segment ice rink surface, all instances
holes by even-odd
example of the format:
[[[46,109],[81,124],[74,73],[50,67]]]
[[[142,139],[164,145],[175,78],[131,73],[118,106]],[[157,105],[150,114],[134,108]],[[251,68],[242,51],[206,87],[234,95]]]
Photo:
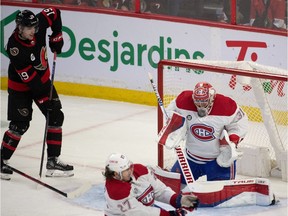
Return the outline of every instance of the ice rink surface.
[[[91,185],[90,189],[76,198],[69,199],[14,172],[11,181],[1,181],[1,216],[99,216],[103,216],[103,208],[105,204],[103,197],[103,184],[104,180],[102,173],[106,159],[112,152],[120,152],[125,154],[134,162],[149,165],[157,165],[156,129],[157,125],[156,119],[157,113],[156,107],[87,98],[75,97],[60,95],[65,115],[63,130],[63,142],[61,160],[74,165],[75,176],[70,178],[45,178],[45,166],[41,179],[39,179],[40,161],[44,134],[45,120],[38,108],[34,109],[33,118],[29,130],[23,137],[15,153],[9,162],[11,166],[66,193],[71,192],[84,185]],[[203,216],[224,216],[244,215],[263,216],[287,216],[287,182],[271,178],[271,187],[280,201],[278,205],[266,207],[252,206],[233,208],[202,208],[188,215]],[[7,104],[7,91],[1,91],[1,141],[8,124],[6,120]],[[47,162],[45,157],[44,166]]]

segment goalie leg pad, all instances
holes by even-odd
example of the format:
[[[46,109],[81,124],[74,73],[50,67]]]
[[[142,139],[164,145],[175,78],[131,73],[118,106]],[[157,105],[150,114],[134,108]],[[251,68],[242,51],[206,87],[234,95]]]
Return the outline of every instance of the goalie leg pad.
[[[181,177],[180,173],[171,172],[164,170],[158,166],[155,167],[149,166],[149,168],[159,180],[161,180],[164,184],[168,186],[176,193],[180,193],[181,187]]]
[[[255,179],[246,179],[225,181],[221,181],[207,182],[206,188],[216,187],[212,184],[219,185],[223,184],[223,188],[221,190],[210,192],[192,192],[199,198],[200,204],[199,202],[199,207],[234,207],[241,206],[254,205],[267,206],[275,204],[275,197],[270,188],[270,183],[268,179],[257,178]]]

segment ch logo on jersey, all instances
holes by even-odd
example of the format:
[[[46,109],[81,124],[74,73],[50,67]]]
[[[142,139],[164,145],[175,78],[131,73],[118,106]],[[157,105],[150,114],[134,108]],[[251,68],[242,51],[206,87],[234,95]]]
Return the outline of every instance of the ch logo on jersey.
[[[190,131],[194,137],[201,141],[205,142],[210,141],[215,139],[215,136],[213,135],[214,131],[214,128],[203,124],[194,124],[190,126]]]
[[[154,191],[152,186],[150,185],[138,198],[137,196],[137,200],[143,204],[143,205],[147,206],[151,206],[154,202]]]

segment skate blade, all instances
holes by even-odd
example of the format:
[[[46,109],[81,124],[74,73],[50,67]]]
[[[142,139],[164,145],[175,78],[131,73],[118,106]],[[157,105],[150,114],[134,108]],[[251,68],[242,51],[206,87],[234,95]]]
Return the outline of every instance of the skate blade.
[[[5,174],[1,173],[1,180],[7,180],[7,181],[11,180],[11,175],[9,174]]]
[[[68,171],[54,170],[47,170],[46,175],[44,176],[49,177],[70,177],[74,176],[74,174],[72,170]]]

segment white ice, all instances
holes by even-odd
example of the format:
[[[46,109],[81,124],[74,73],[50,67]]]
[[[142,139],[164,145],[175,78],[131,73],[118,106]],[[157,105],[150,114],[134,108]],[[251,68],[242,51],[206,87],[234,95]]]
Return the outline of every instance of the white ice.
[[[113,152],[120,152],[125,154],[134,162],[152,165],[157,165],[157,147],[155,141],[157,124],[156,120],[157,112],[156,107],[147,106],[128,103],[60,95],[65,115],[65,120],[63,128],[63,142],[61,160],[74,165],[75,176],[71,178],[45,178],[45,167],[39,179],[40,161],[44,135],[45,119],[36,107],[34,111],[33,116],[29,130],[23,137],[16,151],[10,161],[10,165],[31,176],[67,193],[87,184],[93,185],[88,191],[77,198],[69,199],[14,172],[11,181],[1,181],[1,216],[8,216],[93,216],[103,216],[104,201],[103,196],[103,178],[102,173],[106,158]],[[235,215],[272,216],[287,216],[287,183],[273,177],[271,181],[274,192],[280,199],[280,204],[269,207],[250,206],[235,208],[205,208],[199,209],[191,214],[200,216],[213,215],[217,216],[224,215],[231,216]],[[1,141],[8,124],[6,120],[7,106],[7,91],[1,91]],[[46,157],[43,162],[45,166]]]

